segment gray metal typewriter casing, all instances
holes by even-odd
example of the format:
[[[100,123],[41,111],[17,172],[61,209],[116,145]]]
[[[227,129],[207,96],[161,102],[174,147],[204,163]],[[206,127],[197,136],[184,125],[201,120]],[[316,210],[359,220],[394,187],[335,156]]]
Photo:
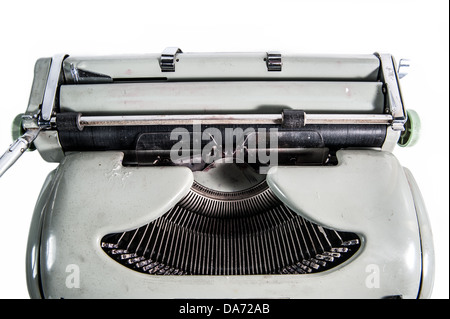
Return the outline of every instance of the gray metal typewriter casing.
[[[22,119],[22,130],[39,129],[33,144],[45,161],[60,163],[57,169],[49,174],[37,202],[31,224],[26,259],[28,290],[32,298],[425,298],[430,297],[434,275],[434,258],[432,236],[425,206],[412,174],[398,162],[393,152],[408,122],[400,91],[395,60],[388,54],[346,55],[309,55],[266,53],[185,53],[178,49],[167,49],[164,53],[133,56],[84,57],[63,56],[38,60],[28,108]],[[283,114],[286,109],[303,111],[301,121],[323,121],[320,127],[344,125],[355,122],[362,128],[376,120],[382,139],[372,145],[352,144],[334,148],[333,166],[326,159],[322,165],[279,165],[271,167],[262,176],[278,210],[293,212],[302,219],[297,229],[288,222],[262,230],[258,236],[216,235],[201,236],[199,229],[183,230],[187,240],[167,242],[165,247],[158,247],[168,235],[152,242],[146,231],[157,224],[153,223],[170,211],[191,194],[194,184],[214,185],[219,194],[238,192],[246,187],[228,177],[235,173],[226,171],[217,181],[182,165],[124,165],[124,152],[120,149],[106,149],[100,141],[75,143],[88,130],[68,125],[65,132],[58,115],[78,113],[78,124],[90,122],[88,117],[167,115]],[[355,234],[357,246],[348,259],[338,262],[351,242],[306,256],[301,243],[297,244],[302,228],[318,237],[336,230]],[[103,239],[108,235],[117,233],[127,238],[133,234],[154,246],[149,258],[129,251],[131,243],[126,248]],[[178,254],[192,262],[177,262],[186,267],[175,270],[163,263]],[[209,262],[209,245],[220,245]],[[263,271],[271,266],[273,255],[280,260],[272,261],[275,271]],[[282,269],[274,267],[278,261],[285,264]],[[312,245],[326,243],[310,239]],[[215,211],[205,206],[196,210]],[[167,229],[179,229],[168,222]],[[177,252],[176,244],[187,251]],[[231,266],[216,268],[226,262]],[[164,258],[163,251],[173,255]],[[233,233],[242,226],[233,226]]]

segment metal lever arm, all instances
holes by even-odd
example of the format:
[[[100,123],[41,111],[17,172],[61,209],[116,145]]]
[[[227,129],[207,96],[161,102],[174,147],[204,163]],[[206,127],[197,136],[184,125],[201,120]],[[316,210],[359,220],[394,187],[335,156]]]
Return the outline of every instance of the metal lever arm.
[[[6,152],[0,157],[0,177],[12,166],[25,151],[29,148],[31,144],[39,134],[40,130],[39,128],[35,129],[28,129],[23,135],[13,142]]]

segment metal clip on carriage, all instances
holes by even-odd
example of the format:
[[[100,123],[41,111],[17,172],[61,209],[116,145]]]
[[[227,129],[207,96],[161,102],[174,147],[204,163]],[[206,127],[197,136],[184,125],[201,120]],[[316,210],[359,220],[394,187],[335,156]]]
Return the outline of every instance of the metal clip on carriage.
[[[26,258],[28,290],[32,298],[427,298],[431,295],[434,275],[434,258],[432,236],[425,206],[411,172],[402,166],[393,154],[396,145],[412,145],[417,138],[418,116],[403,105],[395,60],[388,54],[348,55],[302,55],[274,52],[252,53],[184,53],[178,48],[168,48],[163,53],[133,56],[81,57],[63,55],[37,60],[28,109],[16,118],[14,131],[17,139],[0,159],[1,176],[27,148],[37,149],[45,161],[60,163],[45,181],[33,215]]]

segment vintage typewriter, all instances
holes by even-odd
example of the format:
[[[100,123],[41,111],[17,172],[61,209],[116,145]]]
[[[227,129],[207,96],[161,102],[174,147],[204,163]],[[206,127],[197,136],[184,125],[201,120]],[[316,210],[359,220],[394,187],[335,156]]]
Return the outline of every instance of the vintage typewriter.
[[[434,275],[434,263],[432,235],[425,206],[411,172],[400,164],[393,154],[394,147],[413,145],[420,122],[416,114],[404,106],[399,85],[404,60],[397,64],[390,54],[344,55],[304,55],[275,52],[249,53],[187,53],[170,46],[161,53],[131,56],[80,57],[65,55],[39,59],[36,64],[28,108],[14,120],[15,141],[0,159],[0,176],[26,150],[37,149],[45,161],[59,163],[58,167],[48,175],[38,199],[30,228],[26,262],[29,295],[33,298],[426,298],[431,294]]]

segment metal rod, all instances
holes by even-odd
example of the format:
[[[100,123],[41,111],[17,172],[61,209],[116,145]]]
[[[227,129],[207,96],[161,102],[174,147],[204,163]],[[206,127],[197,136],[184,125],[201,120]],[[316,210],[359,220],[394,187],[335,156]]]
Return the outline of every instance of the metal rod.
[[[80,126],[116,126],[139,125],[191,125],[196,123],[201,124],[281,124],[281,115],[267,114],[257,115],[239,114],[237,115],[149,115],[127,116],[82,116],[80,119]]]
[[[305,125],[312,124],[390,124],[393,118],[392,115],[386,114],[305,114]]]
[[[4,154],[0,158],[0,177],[11,167],[30,146],[39,133],[41,129],[28,129],[23,135],[13,142]]]
[[[223,114],[207,115],[203,114],[201,115],[141,115],[119,116],[81,116],[79,122],[80,126],[128,126],[157,125],[184,125],[201,124],[205,125],[248,124],[270,124],[268,125],[282,124],[283,118],[282,114]],[[392,115],[386,114],[305,114],[305,125],[318,124],[390,124],[392,120]],[[55,118],[51,122],[56,123]]]

